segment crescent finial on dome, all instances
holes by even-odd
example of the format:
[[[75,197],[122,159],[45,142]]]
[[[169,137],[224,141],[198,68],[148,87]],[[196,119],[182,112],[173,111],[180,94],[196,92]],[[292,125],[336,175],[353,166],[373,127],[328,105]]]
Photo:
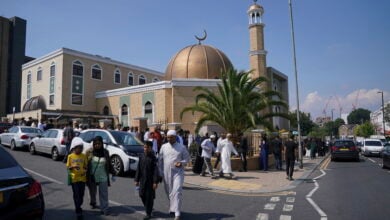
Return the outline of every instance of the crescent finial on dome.
[[[198,43],[200,46],[201,42],[202,41],[203,41],[207,38],[207,34],[206,30],[202,30],[204,31],[204,36],[203,37],[199,37],[195,35],[194,35],[197,40],[198,40]]]

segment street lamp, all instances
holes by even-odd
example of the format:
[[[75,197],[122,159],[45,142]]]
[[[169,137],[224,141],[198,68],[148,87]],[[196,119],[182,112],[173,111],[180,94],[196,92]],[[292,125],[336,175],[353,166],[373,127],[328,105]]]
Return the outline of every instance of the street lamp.
[[[300,164],[299,166],[302,170],[303,166],[303,160],[301,140],[300,120],[300,111],[299,100],[298,81],[297,66],[296,59],[295,40],[294,31],[293,16],[291,0],[288,1],[289,5],[290,16],[291,28],[292,43],[293,53],[293,61],[294,65],[295,81],[296,90],[297,110],[297,124],[298,140],[299,158]]]
[[[336,109],[331,109],[331,141],[333,138],[334,127],[333,116],[333,111]]]
[[[383,133],[384,137],[386,135],[385,126],[385,121],[384,106],[384,100],[383,91],[379,91],[376,93],[381,93],[382,103],[382,117],[383,129]]]

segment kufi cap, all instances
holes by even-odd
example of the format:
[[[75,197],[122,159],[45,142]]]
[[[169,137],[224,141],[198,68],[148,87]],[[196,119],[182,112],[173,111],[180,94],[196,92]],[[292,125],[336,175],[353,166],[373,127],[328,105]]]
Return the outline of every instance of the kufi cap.
[[[73,139],[71,143],[70,151],[74,148],[78,146],[84,147],[83,146],[83,142],[81,138],[77,137],[73,138]]]
[[[167,136],[176,136],[176,131],[174,130],[170,130],[167,132]]]
[[[216,138],[216,136],[215,135],[211,135],[210,138]]]

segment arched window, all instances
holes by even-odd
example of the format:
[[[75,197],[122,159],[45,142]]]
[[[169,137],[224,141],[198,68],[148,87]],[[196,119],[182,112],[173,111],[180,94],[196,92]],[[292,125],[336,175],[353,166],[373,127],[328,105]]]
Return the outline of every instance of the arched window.
[[[128,115],[128,108],[126,104],[123,104],[121,108],[121,114],[122,116],[127,115]]]
[[[29,71],[27,75],[27,91],[26,98],[29,99],[31,98],[31,83],[32,75],[30,71]]]
[[[50,68],[50,77],[55,77],[56,69],[55,62],[52,62]]]
[[[154,80],[151,82],[155,83],[153,82],[159,82],[160,80],[156,77],[152,79]]]
[[[133,73],[129,72],[131,73],[128,73],[128,84],[129,86],[133,86],[134,84],[134,78]]]
[[[153,108],[152,103],[148,101],[148,102],[145,103],[145,108],[144,109],[145,115],[150,114],[154,113],[153,112]]]
[[[40,66],[37,71],[37,81],[41,81],[42,79],[42,69]]]
[[[104,106],[103,111],[103,115],[109,115],[109,107],[108,106]]]
[[[56,63],[52,62],[50,68],[50,76],[49,93],[49,105],[54,105],[55,103],[55,64]]]
[[[72,93],[71,104],[76,105],[82,105],[83,103],[83,64],[79,61],[74,61],[72,65]]]
[[[139,77],[139,81],[138,84],[141,85],[145,84],[146,82],[146,77],[144,75],[140,75]]]
[[[100,65],[96,64],[92,66],[91,71],[91,75],[92,79],[102,80],[102,67],[101,69]]]
[[[121,74],[119,69],[116,69],[114,75],[114,83],[116,84],[120,84],[121,82]]]

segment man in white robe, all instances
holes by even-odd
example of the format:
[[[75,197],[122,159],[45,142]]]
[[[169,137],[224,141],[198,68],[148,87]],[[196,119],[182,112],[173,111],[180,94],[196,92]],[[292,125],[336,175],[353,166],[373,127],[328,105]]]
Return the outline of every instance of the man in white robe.
[[[220,144],[217,148],[216,152],[220,154],[221,158],[221,170],[219,175],[223,178],[224,174],[229,174],[230,179],[233,175],[231,167],[231,155],[232,151],[235,155],[238,155],[238,153],[234,147],[232,141],[232,136],[230,133],[226,135],[227,139]]]
[[[184,181],[184,168],[189,161],[189,154],[186,148],[181,144],[176,141],[176,132],[173,130],[169,130],[167,134],[168,143],[162,145],[159,154],[159,164],[160,174],[163,178],[165,191],[169,199],[170,205],[169,212],[175,212],[175,220],[180,220],[180,212],[182,201],[182,188]]]

